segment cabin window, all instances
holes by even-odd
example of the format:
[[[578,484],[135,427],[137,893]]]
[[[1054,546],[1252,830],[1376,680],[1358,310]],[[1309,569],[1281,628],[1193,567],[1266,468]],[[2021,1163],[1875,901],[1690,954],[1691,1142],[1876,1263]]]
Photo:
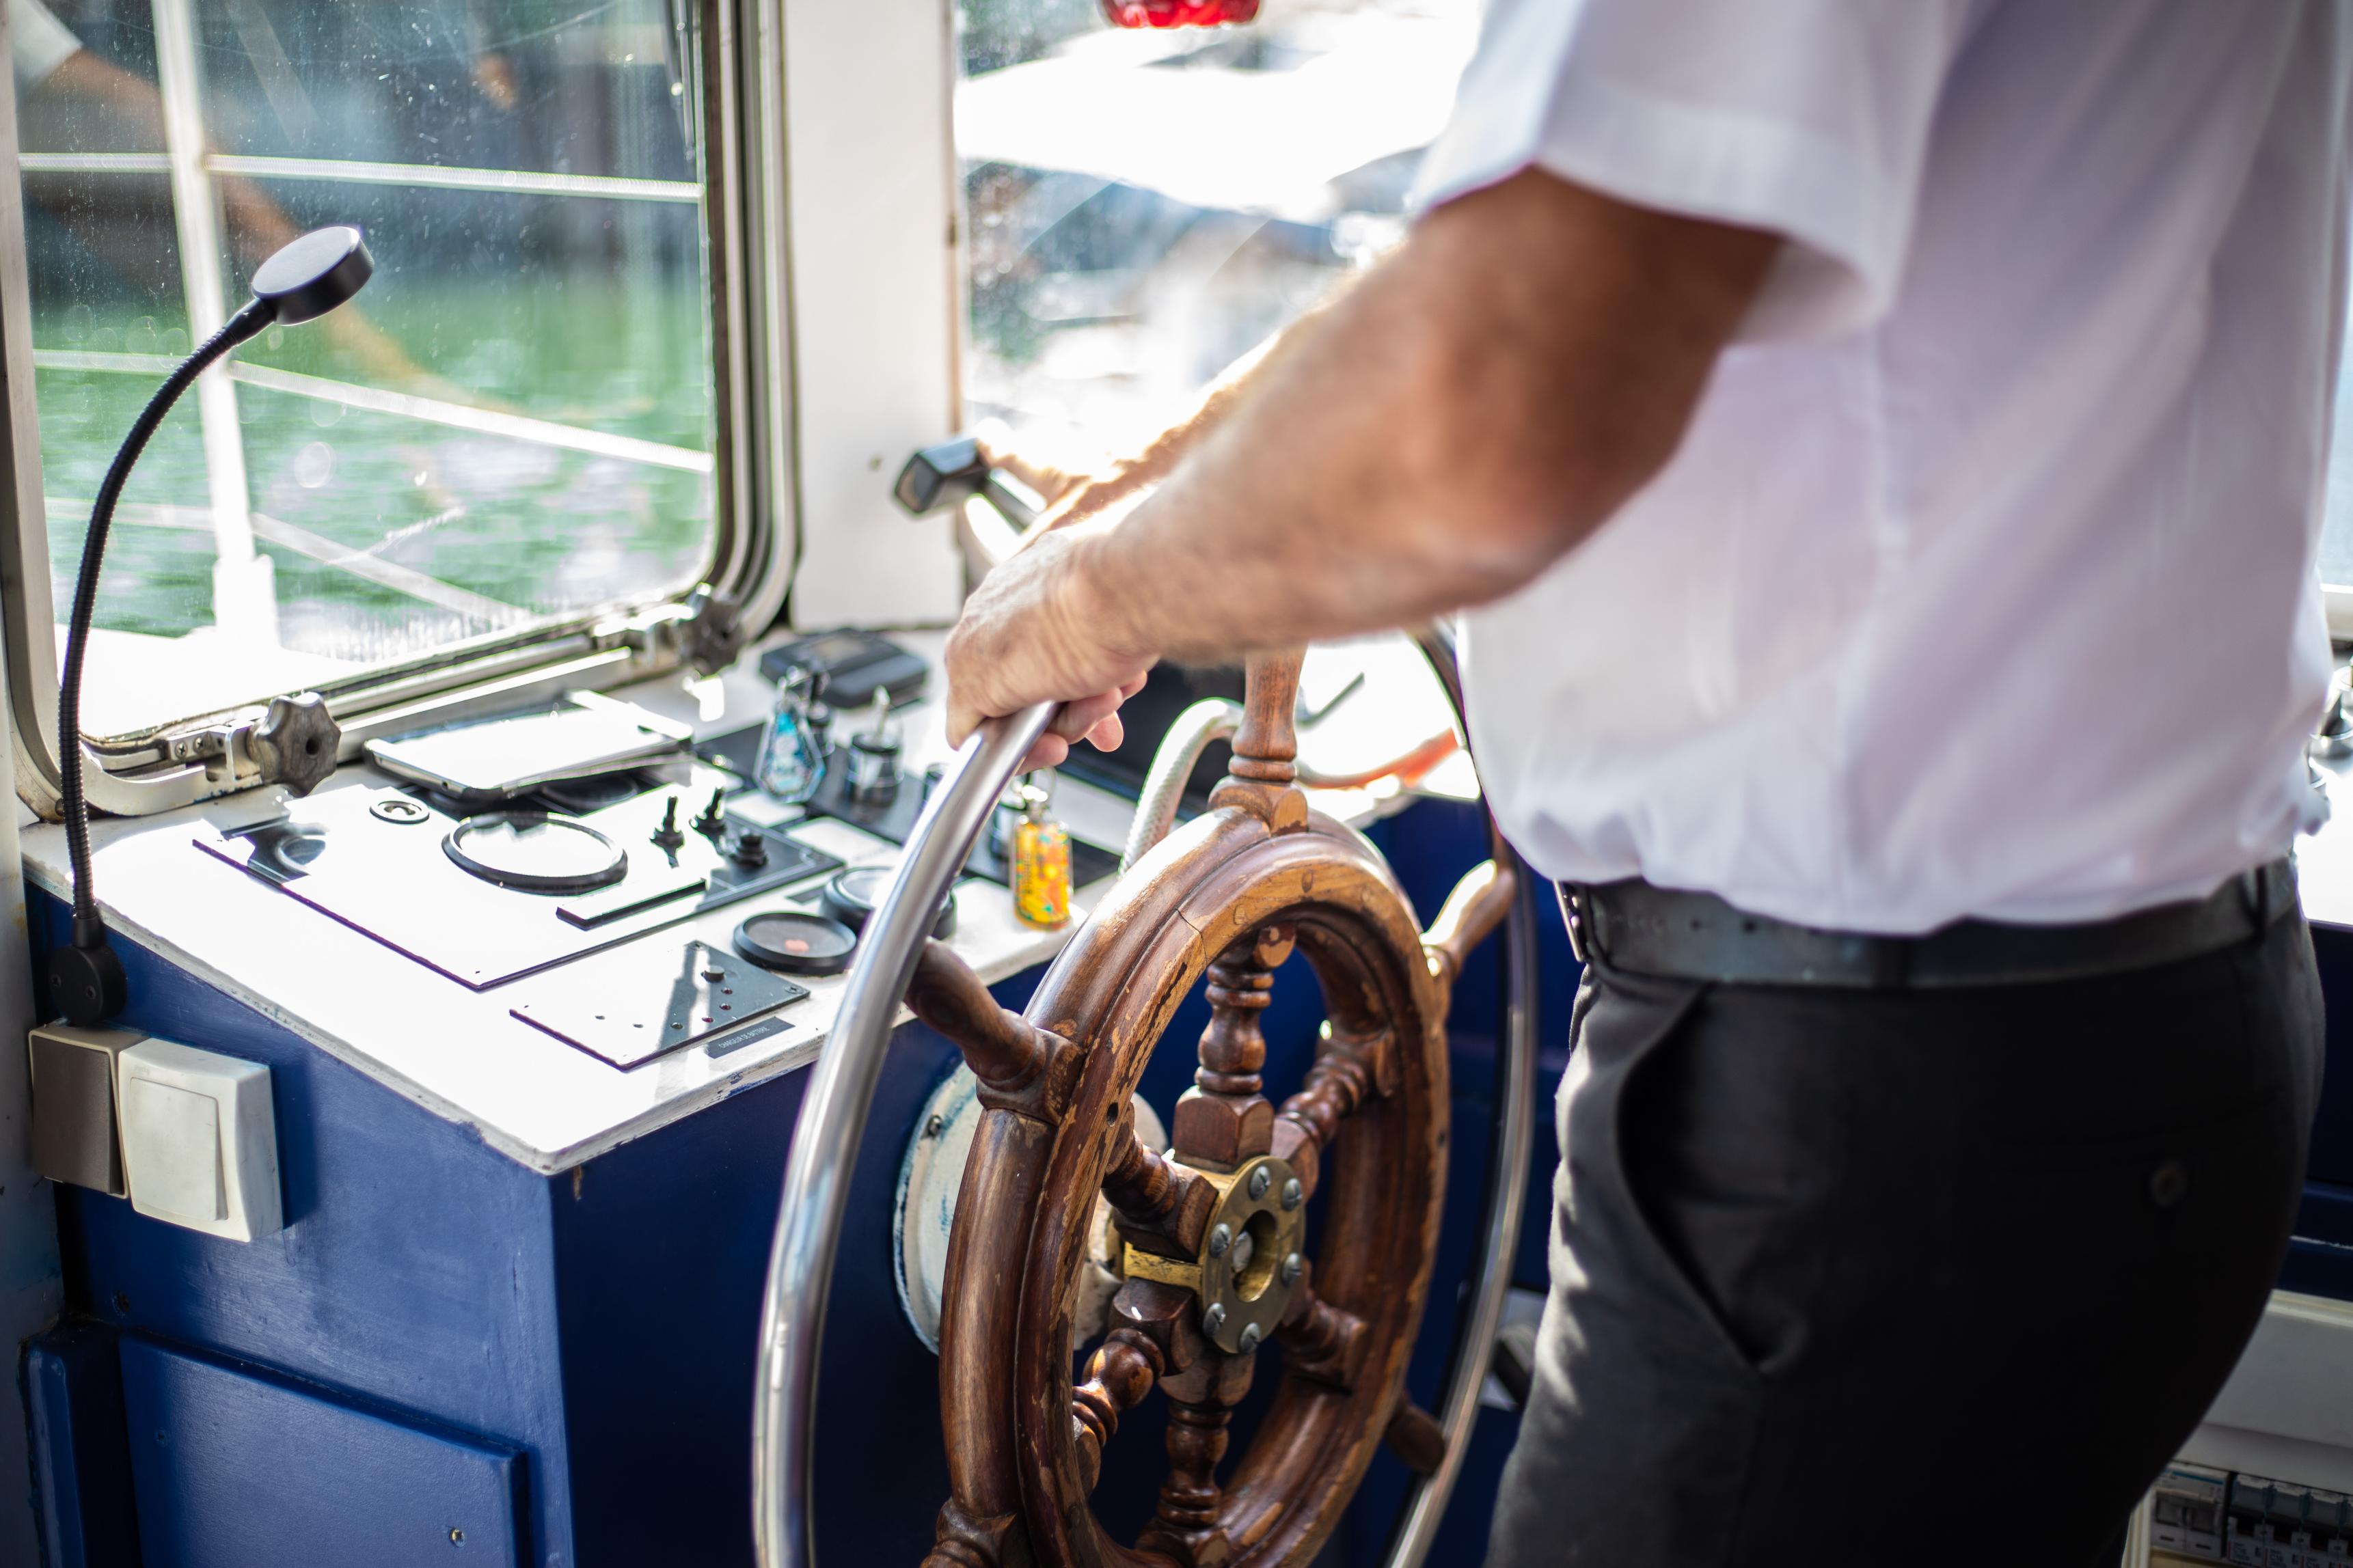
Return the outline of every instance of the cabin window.
[[[2341,355],[2333,409],[2319,563],[2321,579],[2327,589],[2331,636],[2339,642],[2353,641],[2353,339],[2348,341]],[[2348,314],[2353,314],[2353,302],[2348,302]]]
[[[1097,0],[963,0],[954,126],[965,201],[968,343],[961,388],[968,419],[997,416],[1052,441],[1075,427],[1088,441],[1115,445],[1145,437],[1220,371],[1402,237],[1406,197],[1424,150],[1440,132],[1477,37],[1477,0],[1280,0],[1245,28],[1125,31],[1107,26]]]
[[[101,586],[84,697],[87,733],[102,743],[272,695],[528,637],[551,626],[678,595],[709,569],[718,542],[711,300],[702,207],[698,6],[683,0],[5,0],[11,23],[51,613],[64,618],[95,489],[115,447],[164,373],[240,304],[251,268],[288,237],[328,222],[362,226],[379,269],[355,304],[309,326],[272,330],[185,399],[157,436],[120,506]]]

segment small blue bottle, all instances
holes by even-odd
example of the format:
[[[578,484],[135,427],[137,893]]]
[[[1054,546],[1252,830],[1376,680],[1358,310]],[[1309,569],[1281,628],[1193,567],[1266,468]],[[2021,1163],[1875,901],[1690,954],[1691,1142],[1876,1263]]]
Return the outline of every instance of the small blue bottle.
[[[811,683],[808,670],[797,665],[788,668],[779,685],[776,704],[756,761],[755,780],[765,794],[786,804],[803,804],[814,796],[822,782],[826,766],[823,743],[810,722]]]

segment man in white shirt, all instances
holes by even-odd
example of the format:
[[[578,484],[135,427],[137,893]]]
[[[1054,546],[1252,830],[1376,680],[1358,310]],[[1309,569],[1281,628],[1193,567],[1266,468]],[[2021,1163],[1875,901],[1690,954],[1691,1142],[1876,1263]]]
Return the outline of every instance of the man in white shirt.
[[[948,649],[953,731],[1045,698],[1068,703],[1039,758],[1116,734],[1118,700],[1160,658],[1204,661],[1463,610],[1472,745],[1491,805],[1519,850],[1563,888],[1588,963],[1563,1101],[1553,1278],[1532,1400],[1495,1520],[1493,1563],[1977,1562],[1985,1541],[1931,1524],[1987,1466],[2011,1479],[1995,1512],[2021,1561],[2089,1566],[2221,1384],[2259,1314],[2292,1223],[2320,1064],[2319,998],[2284,852],[2318,809],[2302,763],[2330,658],[2313,563],[2346,279],[2349,0],[1495,0],[1451,126],[1425,163],[1426,214],[1399,250],[1140,460],[1061,497],[1056,524],[976,590]]]
[[[16,90],[20,96],[43,85],[82,47],[78,39],[40,0],[7,0],[11,60]]]

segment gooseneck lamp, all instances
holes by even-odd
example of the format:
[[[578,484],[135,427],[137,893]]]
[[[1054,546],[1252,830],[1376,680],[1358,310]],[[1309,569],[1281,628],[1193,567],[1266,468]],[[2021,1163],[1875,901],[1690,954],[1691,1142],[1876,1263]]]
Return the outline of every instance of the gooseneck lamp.
[[[350,300],[369,280],[375,267],[359,228],[334,226],[301,236],[269,258],[252,276],[252,299],[170,374],[134,422],[99,488],[87,533],[69,622],[58,701],[62,805],[74,886],[70,944],[53,951],[47,966],[51,991],[69,1022],[86,1027],[119,1014],[125,1002],[125,972],[111,948],[93,892],[79,711],[81,682],[99,578],[115,507],[132,469],[170,408],[206,369],[273,324],[294,324],[318,317]]]

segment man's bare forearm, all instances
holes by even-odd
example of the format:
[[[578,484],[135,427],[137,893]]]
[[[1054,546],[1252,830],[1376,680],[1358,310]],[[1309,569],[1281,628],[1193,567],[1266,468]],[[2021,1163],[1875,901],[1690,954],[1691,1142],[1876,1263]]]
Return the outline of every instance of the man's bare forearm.
[[[1751,300],[1778,244],[1770,237],[1634,209],[1534,173],[1440,210],[1394,256],[1339,301],[1287,334],[1167,474],[1159,489],[1115,524],[1084,526],[1067,563],[1071,613],[1107,621],[1104,634],[1146,658],[1205,658],[1405,625],[1513,592],[1599,526],[1670,458],[1717,355]]]
[[[1158,483],[1214,429],[1258,386],[1261,369],[1285,339],[1306,326],[1329,307],[1320,304],[1300,321],[1263,340],[1230,363],[1201,392],[1188,414],[1156,435],[1142,450],[1118,463],[1120,479],[1132,484]]]
[[[1082,734],[1116,744],[1115,706],[1159,658],[1205,660],[1410,623],[1511,592],[1582,540],[1670,458],[1719,353],[1747,309],[1778,242],[1767,236],[1645,212],[1531,172],[1443,207],[1345,298],[1288,334],[1239,385],[1223,418],[1197,422],[1195,445],[1134,509],[1043,531],[978,583],[946,647],[950,738],[960,742],[980,720],[1048,700],[1066,706],[1031,765],[1050,765]]]
[[[1113,508],[1136,493],[1160,482],[1241,401],[1255,384],[1259,371],[1285,332],[1271,334],[1225,368],[1198,395],[1185,415],[1156,433],[1141,449],[1119,458],[1059,498],[1044,521],[1049,530],[1071,526]]]

